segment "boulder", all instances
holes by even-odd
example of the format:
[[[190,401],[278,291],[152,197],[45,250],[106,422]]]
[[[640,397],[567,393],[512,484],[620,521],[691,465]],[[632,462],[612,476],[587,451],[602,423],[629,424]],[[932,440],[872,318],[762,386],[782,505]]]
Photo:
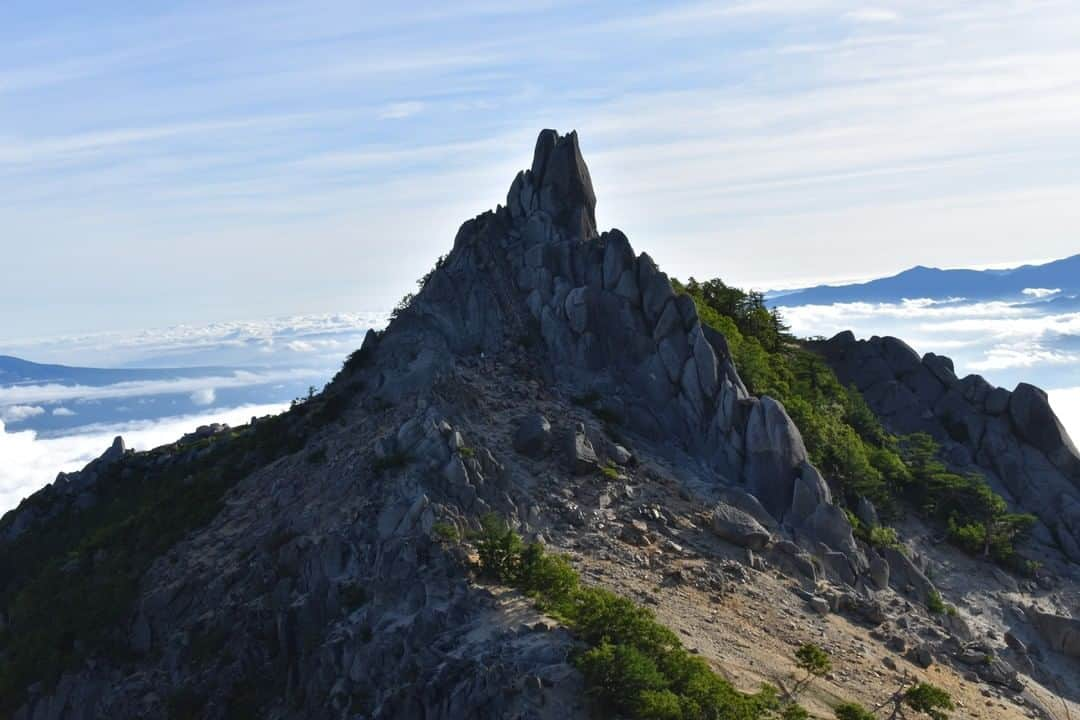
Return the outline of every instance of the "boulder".
[[[614,229],[605,234],[605,249],[603,261],[603,288],[614,291],[625,271],[633,269],[634,255],[628,240],[621,231]]]
[[[986,396],[985,401],[985,410],[988,414],[995,415],[1002,415],[1008,410],[1010,402],[1011,394],[1006,388],[997,387],[990,390]]]
[[[772,398],[766,396],[753,403],[746,429],[744,474],[747,488],[774,517],[781,517],[787,510],[791,503],[794,485],[802,464],[807,458],[806,450],[799,430],[791,420],[781,403]]]
[[[771,541],[771,534],[749,514],[733,506],[720,502],[712,512],[711,527],[714,533],[721,538],[734,544],[756,550],[764,548]]]
[[[1034,628],[1051,649],[1057,652],[1073,658],[1080,658],[1080,619],[1071,618],[1043,612],[1033,608],[1029,608],[1024,611]]]
[[[888,547],[881,550],[890,567],[890,582],[899,592],[905,592],[909,587],[913,589],[919,599],[924,602],[936,591],[932,583],[906,554],[895,548]]]
[[[816,511],[819,505],[832,503],[830,489],[818,470],[807,461],[801,466],[799,474],[795,481],[793,495],[789,512],[785,516],[785,521],[793,527],[801,527]]]
[[[858,548],[855,542],[850,522],[845,512],[840,507],[830,504],[820,504],[814,512],[802,526],[802,530],[815,540],[822,543],[832,550],[845,552],[852,561],[859,556]]]
[[[544,130],[538,138],[531,171],[534,185],[540,196],[540,208],[548,213],[556,223],[580,234],[582,238],[594,237],[596,233],[595,207],[596,199],[588,169],[581,154],[576,131],[560,136],[553,130]]]
[[[837,551],[829,550],[822,554],[822,562],[826,570],[827,574],[836,578],[841,582],[852,587],[856,584],[857,576],[851,561],[846,554]]]
[[[739,488],[729,487],[721,490],[719,495],[721,501],[738,509],[748,514],[767,529],[771,531],[778,528],[779,524],[773,517],[761,504],[756,497]]]
[[[922,363],[934,376],[940,382],[947,387],[957,383],[957,379],[953,362],[951,358],[931,353],[927,353],[923,356]]]
[[[792,542],[780,539],[775,541],[770,549],[770,558],[772,562],[790,572],[803,576],[808,587],[815,587],[818,579],[817,567],[811,555]]]
[[[882,356],[898,377],[916,372],[921,366],[921,360],[918,354],[905,342],[898,338],[888,336],[880,339],[880,349]]]
[[[582,475],[596,471],[599,466],[598,458],[591,442],[586,435],[584,425],[579,422],[573,431],[569,432],[565,443],[568,463],[575,474]]]
[[[887,589],[889,585],[890,567],[887,561],[879,555],[873,554],[869,560],[869,575],[871,582],[875,589],[879,590],[883,590]]]
[[[519,419],[513,442],[513,446],[516,451],[527,456],[537,458],[543,456],[549,448],[551,435],[551,426],[547,418],[537,412]]]
[[[1009,401],[1009,414],[1015,432],[1026,441],[1046,454],[1049,459],[1059,468],[1068,473],[1080,473],[1080,456],[1063,426],[1050,406],[1046,393],[1040,389],[1026,383],[1020,383],[1013,392]]]

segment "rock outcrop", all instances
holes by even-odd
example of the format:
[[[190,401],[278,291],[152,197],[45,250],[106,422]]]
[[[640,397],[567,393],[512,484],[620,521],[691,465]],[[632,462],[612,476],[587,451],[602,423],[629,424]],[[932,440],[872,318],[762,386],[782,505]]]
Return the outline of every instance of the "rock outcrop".
[[[1080,658],[1080,619],[1069,618],[1033,609],[1028,609],[1026,615],[1036,630],[1049,646],[1053,650],[1073,658]]]
[[[951,470],[958,472],[980,472],[1015,508],[1035,514],[1044,525],[1043,540],[1056,542],[1068,557],[1080,563],[1080,454],[1051,408],[1044,391],[1022,382],[1012,391],[992,386],[978,374],[957,378],[951,359],[930,353],[921,357],[903,341],[887,336],[858,341],[850,331],[811,345],[830,365],[844,384],[855,384],[888,430],[899,434],[926,432],[940,443]]]
[[[676,295],[668,278],[646,253],[636,254],[625,235],[617,229],[598,234],[595,221],[595,193],[574,132],[562,137],[546,129],[537,141],[531,168],[517,174],[504,206],[466,222],[458,232],[453,249],[425,281],[420,292],[386,332],[370,340],[373,362],[384,369],[371,391],[390,402],[431,382],[460,354],[498,355],[506,345],[528,346],[540,357],[543,374],[571,394],[602,396],[606,412],[643,437],[672,448],[697,462],[699,472],[711,476],[715,486],[739,485],[757,497],[769,514],[783,522],[790,513],[799,479],[811,472],[800,433],[777,400],[750,396],[738,374],[723,336],[701,324],[691,298]],[[840,511],[808,523],[817,503],[832,505],[827,490],[818,488],[799,498],[799,512],[787,523],[826,543],[851,534],[846,518]],[[585,445],[571,438],[576,468],[584,473],[592,460]]]

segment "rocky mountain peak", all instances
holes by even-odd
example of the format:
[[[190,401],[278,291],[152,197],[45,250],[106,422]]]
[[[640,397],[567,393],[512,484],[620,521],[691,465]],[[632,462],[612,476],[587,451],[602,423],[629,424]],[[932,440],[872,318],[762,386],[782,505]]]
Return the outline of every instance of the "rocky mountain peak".
[[[624,232],[614,229],[599,234],[595,228],[595,195],[576,135],[545,130],[538,136],[531,169],[520,172],[511,184],[506,207],[480,215],[462,225],[450,254],[434,269],[415,298],[385,330],[364,345],[381,369],[374,391],[394,403],[448,372],[457,358],[479,353],[494,357],[510,348],[528,347],[540,373],[570,395],[597,397],[605,412],[642,437],[684,457],[706,488],[737,484],[756,497],[776,521],[786,521],[835,550],[849,553],[853,569],[863,568],[844,512],[830,503],[826,483],[809,462],[800,433],[778,401],[750,396],[736,369],[724,336],[701,323],[691,297],[676,294],[668,277],[646,253],[636,254]]]
[[[781,402],[747,392],[724,335],[701,322],[692,297],[676,293],[667,275],[621,231],[596,229],[594,190],[576,135],[544,130],[537,141],[531,167],[515,177],[504,205],[463,223],[450,249],[382,331],[371,331],[331,385],[282,414],[237,427],[210,424],[150,452],[128,451],[119,438],[103,457],[30,498],[0,523],[0,716],[28,720],[88,720],[92,718],[457,719],[581,720],[614,714],[595,702],[602,689],[576,659],[597,639],[507,586],[514,578],[479,574],[475,534],[492,518],[561,557],[555,585],[581,581],[583,603],[595,592],[614,593],[612,624],[654,616],[665,624],[665,666],[676,651],[733,670],[739,691],[754,692],[765,682],[802,682],[791,671],[792,648],[818,641],[835,654],[834,686],[810,708],[815,717],[831,716],[836,697],[852,697],[872,707],[929,666],[967,708],[997,698],[992,716],[1018,720],[1040,705],[1034,694],[1009,707],[1002,698],[1024,690],[1016,668],[1071,694],[1080,632],[1063,607],[1075,583],[1035,597],[1009,574],[944,547],[917,524],[884,544],[855,533]],[[848,370],[886,425],[923,422],[958,460],[990,464],[1060,532],[1080,527],[1063,472],[1075,455],[1046,423],[1045,395],[1022,386],[1012,393],[956,375],[948,358],[918,355],[897,338],[858,341],[849,332],[819,348],[842,377]],[[852,511],[868,528],[878,527],[874,505],[864,498]],[[942,592],[961,606],[945,613],[929,611]]]

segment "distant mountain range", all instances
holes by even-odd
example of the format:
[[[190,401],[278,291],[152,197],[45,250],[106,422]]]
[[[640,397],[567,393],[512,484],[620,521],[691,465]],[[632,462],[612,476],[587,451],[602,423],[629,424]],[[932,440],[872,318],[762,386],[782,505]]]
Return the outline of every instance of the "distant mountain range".
[[[9,355],[0,355],[0,387],[25,384],[43,384],[84,385],[98,387],[124,382],[211,377],[234,373],[235,368],[219,367],[203,367],[148,369],[113,369],[76,367],[54,364],[39,364]]]
[[[1008,301],[1053,303],[1055,311],[1069,311],[1080,307],[1080,254],[1039,265],[1027,265],[1001,270],[944,269],[916,266],[892,276],[861,283],[842,285],[823,285],[769,294],[770,303],[779,306],[793,306],[858,302],[897,303],[906,299],[925,298],[940,300],[962,298],[968,301],[1004,300]]]

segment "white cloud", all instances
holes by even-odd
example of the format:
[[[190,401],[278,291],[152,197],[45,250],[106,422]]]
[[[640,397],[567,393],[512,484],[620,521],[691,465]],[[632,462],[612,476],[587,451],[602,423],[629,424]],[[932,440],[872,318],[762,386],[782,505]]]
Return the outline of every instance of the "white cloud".
[[[285,405],[245,405],[237,408],[210,410],[203,414],[122,424],[86,426],[77,434],[58,437],[42,438],[32,431],[8,432],[0,420],[0,500],[0,514],[13,507],[23,498],[54,480],[57,472],[79,470],[107,449],[116,435],[122,435],[128,446],[143,450],[172,442],[199,425],[221,421],[235,426],[246,422],[252,417],[281,412]]]
[[[844,330],[852,330],[857,337],[892,335],[904,339],[919,353],[934,352],[952,356],[958,374],[979,373],[992,383],[1009,387],[1022,380],[1047,387],[1080,385],[1080,313],[1051,313],[1043,303],[963,302],[934,303],[923,300],[910,300],[895,304],[856,303],[780,308],[797,336],[829,336]]]
[[[197,405],[208,406],[214,403],[216,399],[216,394],[215,389],[211,387],[212,388],[204,388],[197,390],[193,393],[190,396],[191,401]]]
[[[1015,368],[1029,368],[1045,365],[1069,365],[1080,362],[1080,355],[1035,346],[1008,345],[1004,346],[994,346],[987,351],[984,359],[967,363],[971,370],[978,372],[989,370],[999,370]]]
[[[11,405],[13,406],[0,407],[0,421],[8,423],[16,423],[45,414],[45,409],[39,406],[23,405]]]
[[[59,417],[71,417],[77,414],[76,412],[64,406],[60,406],[52,410],[52,415]]]
[[[1026,288],[1021,292],[1025,295],[1040,299],[1048,297],[1061,292],[1061,288],[1056,288],[1052,289],[1046,288]]]
[[[82,401],[180,393],[197,393],[205,390],[208,384],[216,388],[234,388],[273,383],[285,380],[300,380],[320,376],[307,369],[285,369],[262,372],[238,371],[228,376],[123,382],[105,386],[64,385],[58,384],[24,385],[0,387],[0,404]]]
[[[288,343],[286,346],[290,351],[306,353],[313,352],[315,348],[312,343],[305,341],[297,340]]]
[[[342,312],[292,316],[245,321],[215,322],[204,325],[180,325],[123,332],[106,332],[36,338],[8,339],[3,341],[3,352],[41,362],[58,362],[70,365],[136,367],[148,363],[156,368],[176,357],[183,357],[177,366],[243,364],[250,361],[249,354],[295,342],[324,349],[346,352],[357,347],[367,329],[384,327],[388,314],[381,312]],[[188,362],[193,356],[197,362]]]

